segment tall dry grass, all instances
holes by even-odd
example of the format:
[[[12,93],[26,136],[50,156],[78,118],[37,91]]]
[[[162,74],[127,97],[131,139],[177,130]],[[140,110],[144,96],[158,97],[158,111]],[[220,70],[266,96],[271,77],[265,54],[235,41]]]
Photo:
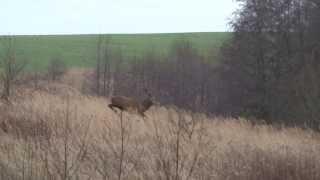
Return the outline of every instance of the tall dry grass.
[[[0,154],[0,179],[16,180],[21,179],[41,180],[48,179],[145,179],[190,180],[194,179],[233,180],[261,180],[268,179],[277,180],[320,179],[320,141],[319,134],[314,132],[297,128],[277,128],[265,125],[253,125],[244,119],[216,118],[209,118],[201,114],[194,114],[175,108],[153,107],[147,112],[145,121],[137,115],[128,113],[117,114],[107,108],[108,99],[83,95],[76,89],[65,84],[55,83],[35,91],[25,88],[19,91],[20,95],[9,104],[0,104],[0,125],[1,129]]]

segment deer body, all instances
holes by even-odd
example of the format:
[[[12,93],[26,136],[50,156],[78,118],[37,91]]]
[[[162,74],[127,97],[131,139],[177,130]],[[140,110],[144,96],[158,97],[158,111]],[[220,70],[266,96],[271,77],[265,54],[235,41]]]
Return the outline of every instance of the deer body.
[[[144,112],[148,110],[153,104],[153,103],[150,97],[147,98],[141,102],[139,102],[136,100],[135,99],[123,96],[116,96],[111,98],[111,104],[107,105],[110,106],[108,107],[115,111],[115,108],[117,108],[121,110],[122,111],[127,111],[134,110],[138,112],[142,117],[146,117],[145,116]]]

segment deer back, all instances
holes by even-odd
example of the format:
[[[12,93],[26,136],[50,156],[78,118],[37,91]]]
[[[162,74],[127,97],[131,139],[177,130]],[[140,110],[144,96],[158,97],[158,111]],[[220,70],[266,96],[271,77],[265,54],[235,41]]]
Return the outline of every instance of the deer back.
[[[127,97],[123,96],[116,96],[111,99],[111,103],[117,106],[121,107],[125,110],[134,109],[138,109],[139,107],[139,103],[135,100],[132,98]]]

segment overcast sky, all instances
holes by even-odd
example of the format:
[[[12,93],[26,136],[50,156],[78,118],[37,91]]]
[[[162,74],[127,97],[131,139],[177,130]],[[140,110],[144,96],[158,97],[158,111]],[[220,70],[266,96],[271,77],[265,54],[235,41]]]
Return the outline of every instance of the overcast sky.
[[[236,7],[236,3],[232,0],[1,0],[0,13],[0,34],[8,34],[12,35],[21,34],[80,34],[103,33],[156,33],[179,32],[199,32],[226,31],[230,30],[227,25],[228,19]]]

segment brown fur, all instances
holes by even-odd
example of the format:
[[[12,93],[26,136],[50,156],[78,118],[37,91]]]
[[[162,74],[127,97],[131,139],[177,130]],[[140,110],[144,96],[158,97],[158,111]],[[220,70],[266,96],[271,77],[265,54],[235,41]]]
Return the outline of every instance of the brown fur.
[[[126,111],[135,110],[143,117],[145,117],[144,111],[145,113],[153,104],[150,94],[149,97],[144,100],[145,101],[139,102],[132,98],[127,97],[123,96],[116,96],[111,98],[111,104],[107,105],[110,106],[108,107],[115,111],[115,108],[117,108],[121,110],[122,111]]]

